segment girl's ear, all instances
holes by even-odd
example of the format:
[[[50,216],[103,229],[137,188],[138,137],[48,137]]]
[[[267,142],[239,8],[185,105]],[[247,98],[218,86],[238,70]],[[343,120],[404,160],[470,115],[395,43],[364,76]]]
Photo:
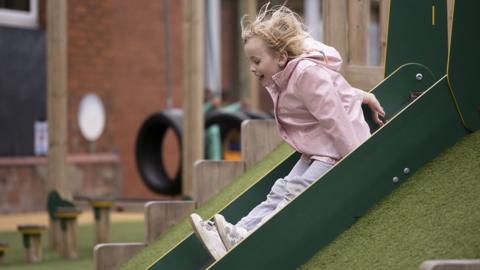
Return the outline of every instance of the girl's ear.
[[[288,53],[285,51],[283,51],[278,54],[278,63],[280,68],[284,68],[286,65],[288,61]]]

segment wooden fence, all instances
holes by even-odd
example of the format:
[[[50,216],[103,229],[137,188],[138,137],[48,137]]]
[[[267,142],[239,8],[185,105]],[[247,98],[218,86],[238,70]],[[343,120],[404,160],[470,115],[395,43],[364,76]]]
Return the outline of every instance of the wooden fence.
[[[342,69],[342,73],[353,86],[366,90],[370,89],[381,81],[384,77],[385,55],[387,43],[388,23],[390,4],[390,0],[323,0],[323,42],[336,48],[345,60]],[[447,0],[448,8],[448,20],[449,38],[451,30],[451,24],[453,17],[453,5],[455,0]],[[378,40],[369,40],[369,26],[372,24],[378,24]],[[373,66],[368,64],[368,57],[369,53],[378,53],[380,62]]]

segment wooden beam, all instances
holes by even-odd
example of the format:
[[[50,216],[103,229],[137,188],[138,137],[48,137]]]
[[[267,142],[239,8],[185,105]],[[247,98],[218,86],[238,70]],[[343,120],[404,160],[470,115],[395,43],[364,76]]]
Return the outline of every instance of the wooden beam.
[[[384,66],[365,66],[351,65],[347,65],[345,68],[346,77],[351,85],[360,89],[367,91],[369,91],[375,86],[383,80],[384,76]]]
[[[282,139],[279,134],[276,124],[274,120],[247,120],[242,123],[241,132],[241,155],[246,164],[246,170],[252,167],[277,147],[282,141]]]
[[[379,20],[380,36],[380,65],[383,66],[385,65],[386,57],[387,35],[388,37],[388,25],[390,9],[390,0],[380,0],[379,13],[380,22]]]
[[[241,161],[224,161],[202,160],[196,163],[194,177],[197,186],[196,197],[197,207],[202,205],[209,199],[215,195],[239,176],[245,172],[245,162]]]
[[[101,270],[120,269],[122,265],[127,262],[141,250],[146,247],[146,243],[111,243],[107,244],[97,244],[94,248],[94,270]]]
[[[348,50],[349,48],[348,64],[357,65],[366,65],[368,57],[368,28],[370,17],[370,0],[349,0],[348,5]]]
[[[183,0],[182,4],[183,12],[183,127],[182,150],[182,193],[187,197],[193,198],[195,189],[192,179],[193,164],[196,160],[203,159],[204,155],[204,128],[203,105],[204,93],[203,70],[203,45],[204,5],[203,1],[195,1]]]
[[[348,11],[347,0],[323,0],[323,7],[324,29],[324,43],[328,45],[333,46],[340,54],[344,60],[348,59],[348,54],[347,32],[348,24],[346,23],[348,18]]]
[[[239,96],[241,97],[242,101],[246,102],[247,106],[250,110],[257,111],[260,109],[259,100],[259,87],[257,78],[253,74],[249,69],[249,63],[244,54],[244,45],[243,40],[239,36],[240,47],[239,45],[240,65],[240,90],[241,92]],[[239,17],[242,18],[245,14],[251,19],[255,18],[257,10],[257,0],[247,0],[245,1],[238,1]]]
[[[47,2],[47,112],[49,141],[48,162],[48,182],[47,186],[48,190],[56,190],[65,199],[72,200],[71,190],[67,182],[67,168],[66,164],[67,146],[67,117],[68,113],[67,108],[67,77],[68,73],[67,66],[67,5],[68,1],[58,0],[51,0]]]
[[[258,111],[259,109],[259,85],[258,81],[256,77],[249,69],[249,65],[248,61],[247,61],[248,81],[249,101],[250,109],[254,111]],[[251,18],[255,18],[257,10],[257,0],[247,0],[246,3],[246,12]]]
[[[159,236],[169,228],[176,224],[183,218],[194,211],[195,207],[195,202],[191,201],[152,201],[145,204],[145,243],[149,244],[154,242]]]

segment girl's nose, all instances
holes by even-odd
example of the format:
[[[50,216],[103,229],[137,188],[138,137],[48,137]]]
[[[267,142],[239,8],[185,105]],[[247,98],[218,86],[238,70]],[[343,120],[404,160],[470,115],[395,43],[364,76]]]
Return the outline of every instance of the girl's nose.
[[[252,65],[249,66],[250,71],[254,73],[256,70],[254,66]]]

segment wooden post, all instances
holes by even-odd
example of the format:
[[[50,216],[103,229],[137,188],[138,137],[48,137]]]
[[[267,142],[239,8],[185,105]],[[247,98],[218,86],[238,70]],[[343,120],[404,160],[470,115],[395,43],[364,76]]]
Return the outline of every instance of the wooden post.
[[[29,263],[40,262],[42,259],[42,251],[41,236],[42,232],[46,229],[44,225],[33,225],[27,224],[29,225],[20,225],[16,228],[22,233],[24,250],[25,257],[25,261]]]
[[[4,255],[6,251],[9,247],[8,243],[4,242],[0,242],[0,265],[2,264],[3,260],[5,255]]]
[[[381,81],[384,77],[384,66],[376,66],[354,65],[347,65],[345,68],[345,73],[348,76],[348,80],[352,86],[365,90],[370,90]]]
[[[349,0],[348,5],[348,45],[349,55],[347,59],[349,65],[367,65],[368,41],[368,28],[370,17],[370,0]]]
[[[226,161],[222,160],[218,161],[210,160],[200,160],[195,163],[194,172],[194,178],[197,184],[196,197],[197,207],[202,205],[209,199],[220,191],[239,176],[245,171],[245,162],[241,161]]]
[[[94,247],[94,270],[106,270],[119,269],[142,249],[146,246],[145,243],[111,243],[107,244],[99,244]]]
[[[145,241],[147,244],[151,243],[156,239],[166,230],[172,226],[176,224],[183,218],[194,211],[195,207],[195,201],[152,201],[145,204]]]
[[[78,249],[76,237],[77,225],[77,217],[81,212],[80,210],[72,207],[60,207],[56,210],[55,217],[60,222],[61,232],[60,243],[58,251],[62,257],[70,259],[74,259],[78,258]]]
[[[94,216],[95,224],[95,243],[97,244],[110,242],[110,210],[114,203],[110,201],[101,201],[95,200],[97,201],[91,201],[90,204],[92,207]]]
[[[62,198],[72,200],[71,192],[66,182],[67,179],[66,174],[67,168],[66,164],[67,144],[67,73],[67,37],[66,33],[67,25],[67,5],[68,1],[58,0],[47,1],[47,106],[48,131],[49,137],[48,164],[48,190],[54,190],[58,191]]]
[[[53,219],[49,219],[48,234],[49,240],[48,238],[49,244],[49,248],[52,250],[57,250],[60,244],[60,232],[61,234],[60,226],[60,222],[57,220]]]
[[[242,123],[241,130],[242,137],[241,135],[242,156],[245,163],[245,169],[248,170],[272,151],[283,141],[279,134],[274,120],[247,120]]]
[[[203,21],[204,5],[203,1],[195,1],[183,0],[183,99],[183,127],[182,150],[182,192],[185,197],[193,198],[195,189],[192,177],[193,165],[195,161],[204,158],[204,134],[203,99],[204,94],[203,73]]]
[[[242,51],[241,55],[243,59],[241,70],[247,74],[247,100],[248,108],[253,111],[259,111],[259,87],[258,80],[254,74],[249,70],[249,60],[245,58],[243,51],[243,40],[241,40],[241,45],[240,47]],[[254,19],[256,17],[257,7],[257,0],[248,0],[244,2],[245,7],[244,12],[250,19]]]
[[[71,192],[67,182],[67,167],[66,163],[67,147],[67,76],[68,72],[67,67],[67,1],[57,0],[47,1],[47,114],[49,139],[48,162],[48,172],[47,191],[56,190],[63,199],[72,200]],[[49,246],[52,248],[58,248],[58,237],[60,233],[57,228],[59,224],[55,220],[50,220],[49,233]]]
[[[347,0],[323,0],[323,7],[324,29],[324,43],[333,47],[336,48],[344,60],[344,61],[348,59],[348,52],[347,31],[348,23],[346,23],[348,19],[348,11]]]
[[[380,65],[383,66],[385,65],[386,57],[387,38],[388,32],[388,25],[390,9],[390,0],[380,0],[379,11],[380,15],[379,13],[380,42]]]

